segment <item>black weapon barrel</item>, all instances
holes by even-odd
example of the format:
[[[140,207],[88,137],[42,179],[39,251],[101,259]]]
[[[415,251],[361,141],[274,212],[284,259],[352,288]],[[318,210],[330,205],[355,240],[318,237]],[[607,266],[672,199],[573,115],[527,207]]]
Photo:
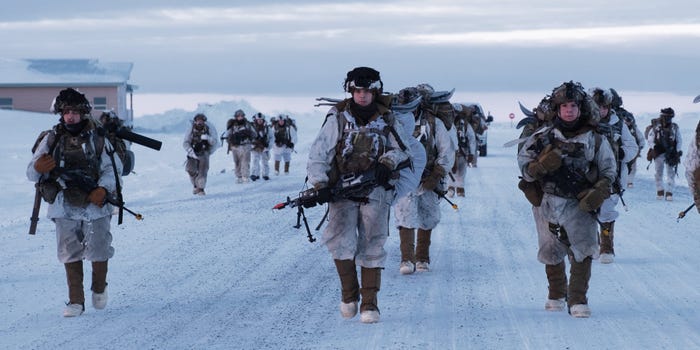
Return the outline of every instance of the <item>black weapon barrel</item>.
[[[156,150],[160,150],[162,146],[162,142],[136,133],[132,132],[125,128],[120,127],[116,129],[115,134],[118,137],[149,148]]]

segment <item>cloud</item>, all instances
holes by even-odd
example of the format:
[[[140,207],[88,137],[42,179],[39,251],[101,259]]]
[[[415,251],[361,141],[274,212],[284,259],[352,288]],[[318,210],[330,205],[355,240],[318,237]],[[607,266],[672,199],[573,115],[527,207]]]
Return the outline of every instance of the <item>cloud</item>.
[[[409,45],[498,45],[502,44],[520,46],[578,46],[611,45],[622,44],[629,45],[635,42],[644,42],[669,38],[689,37],[694,38],[700,37],[700,24],[672,24],[667,25],[612,26],[604,27],[572,28],[527,29],[503,31],[482,31],[451,33],[418,34],[414,33],[396,36],[396,41]]]

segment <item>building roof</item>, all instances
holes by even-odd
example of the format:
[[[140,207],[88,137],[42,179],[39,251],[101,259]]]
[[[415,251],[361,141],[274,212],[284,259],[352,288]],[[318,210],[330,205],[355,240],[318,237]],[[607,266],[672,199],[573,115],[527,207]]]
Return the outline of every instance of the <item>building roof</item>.
[[[0,86],[52,86],[56,85],[65,86],[72,86],[88,84],[93,85],[105,85],[126,84],[130,76],[134,64],[129,62],[101,62],[96,59],[0,59]]]

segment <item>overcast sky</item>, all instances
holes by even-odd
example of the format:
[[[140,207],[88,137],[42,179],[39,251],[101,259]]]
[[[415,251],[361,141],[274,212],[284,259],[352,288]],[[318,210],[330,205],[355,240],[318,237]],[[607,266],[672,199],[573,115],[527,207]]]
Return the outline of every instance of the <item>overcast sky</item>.
[[[650,1],[628,0],[546,1],[542,0],[408,1],[182,1],[174,0],[68,1],[23,0],[4,7],[0,14],[0,40],[3,44],[1,56],[7,58],[97,58],[103,61],[125,61],[135,63],[131,79],[141,93],[195,93],[299,94],[341,92],[346,71],[356,66],[370,66],[380,70],[387,91],[396,91],[406,86],[427,82],[440,90],[455,88],[459,91],[549,91],[563,81],[574,80],[589,86],[613,87],[620,91],[662,91],[693,95],[698,94],[698,68],[700,53],[700,1]]]

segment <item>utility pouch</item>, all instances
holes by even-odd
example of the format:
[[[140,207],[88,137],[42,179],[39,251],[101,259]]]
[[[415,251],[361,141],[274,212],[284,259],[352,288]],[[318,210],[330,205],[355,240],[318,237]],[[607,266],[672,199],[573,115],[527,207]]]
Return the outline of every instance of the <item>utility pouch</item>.
[[[43,200],[50,204],[54,203],[58,193],[63,189],[58,182],[52,178],[48,180],[42,181],[39,185],[39,189],[41,196]]]
[[[538,207],[540,206],[543,198],[543,192],[541,187],[538,182],[528,182],[521,178],[518,184],[518,188],[523,192],[526,198],[533,206]]]

